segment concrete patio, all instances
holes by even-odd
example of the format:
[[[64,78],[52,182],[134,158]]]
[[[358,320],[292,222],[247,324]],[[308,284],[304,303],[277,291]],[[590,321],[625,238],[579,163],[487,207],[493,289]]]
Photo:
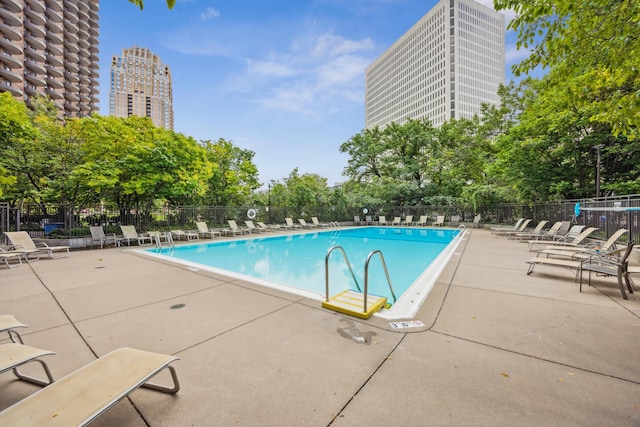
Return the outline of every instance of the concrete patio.
[[[139,388],[92,424],[98,426],[432,426],[444,425],[506,426],[519,425],[554,426],[640,426],[640,291],[622,300],[614,278],[598,279],[580,294],[572,270],[540,265],[527,277],[528,245],[491,235],[487,229],[470,230],[416,317],[426,327],[392,330],[386,320],[376,317],[363,321],[322,309],[318,301],[146,258],[120,248],[74,251],[69,258],[45,259],[12,270],[0,266],[0,314],[12,314],[30,327],[20,331],[25,343],[57,352],[45,359],[57,379],[118,347],[131,347],[180,356],[174,365],[183,388],[174,396]],[[39,389],[7,372],[0,376],[0,411]],[[40,376],[39,365],[23,369]]]

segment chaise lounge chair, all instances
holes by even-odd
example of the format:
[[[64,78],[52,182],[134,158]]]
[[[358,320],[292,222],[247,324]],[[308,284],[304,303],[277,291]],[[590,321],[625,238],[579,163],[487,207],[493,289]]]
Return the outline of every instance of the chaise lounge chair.
[[[224,230],[224,235],[230,235],[228,234],[234,235],[238,234],[242,235],[251,233],[251,230],[244,228],[239,228],[235,220],[227,220],[227,222],[229,226],[229,228]]]
[[[166,393],[174,394],[178,392],[180,387],[175,369],[169,364],[180,358],[166,355],[128,348],[121,348],[103,356],[16,403],[0,413],[0,425],[12,425],[25,427],[50,425],[63,426],[76,426],[89,424],[139,387],[143,387]],[[173,387],[149,383],[149,380],[164,369],[169,369],[173,382]]]
[[[301,229],[302,227],[302,226],[293,222],[292,218],[288,217],[286,218],[285,219],[285,224],[283,227],[286,229],[292,230],[297,228]]]
[[[534,247],[538,245],[547,245],[554,244],[554,242],[560,242],[571,241],[577,237],[584,230],[585,226],[583,225],[573,225],[564,235],[556,234],[553,240],[538,239],[532,240],[528,240],[529,248],[529,252]]]
[[[282,227],[278,224],[270,224],[268,225],[263,222],[260,221],[256,222],[256,223],[259,228],[265,231],[276,231],[280,229]]]
[[[256,227],[252,220],[246,220],[244,221],[246,226],[250,232],[251,233],[261,233],[267,230],[260,227]]]
[[[400,224],[406,226],[410,226],[414,225],[413,219],[413,215],[406,215],[405,220]]]
[[[416,223],[416,226],[422,226],[427,227],[428,217],[427,215],[421,215],[419,219]]]
[[[388,223],[385,216],[379,216],[378,223],[378,225],[383,226],[381,225],[387,226],[388,224]]]
[[[7,251],[1,248],[0,249],[0,260],[4,261],[5,265],[10,269],[17,267],[22,265],[22,258],[27,259],[25,253],[17,251]],[[17,260],[18,262],[17,264],[13,264],[8,261],[10,260]]]
[[[302,228],[306,228],[313,229],[317,227],[315,224],[309,224],[305,222],[307,221],[301,218],[297,220]]]
[[[493,226],[491,227],[492,233],[495,231],[515,231],[519,229],[522,223],[523,221],[524,223],[525,218],[519,218],[513,226]]]
[[[543,242],[545,241],[531,241],[538,244],[542,243],[546,245],[545,249],[552,249],[562,247],[578,247],[586,245],[583,243],[586,239],[590,235],[599,229],[595,227],[587,227],[575,237],[570,237],[568,232],[567,236],[568,236],[566,240]]]
[[[318,219],[317,217],[311,217],[312,223],[317,227],[321,227],[325,228],[330,226],[329,225],[328,223],[321,223]]]
[[[34,254],[38,260],[41,253],[46,253],[49,258],[54,258],[54,252],[63,252],[67,254],[65,255],[70,257],[69,246],[50,246],[43,242],[35,243],[27,232],[23,231],[19,231],[15,232],[5,232],[5,234],[11,242],[12,247],[12,251],[25,253],[25,258],[29,261],[28,255]]]
[[[438,215],[435,222],[433,222],[432,226],[444,226],[445,220],[445,216],[443,215]]]
[[[189,231],[185,231],[181,229],[173,229],[175,230],[170,230],[170,232],[175,239],[180,240],[188,240],[186,241],[194,240],[198,240],[199,238],[199,234],[194,232]]]
[[[627,244],[626,248],[616,251],[624,254],[619,260],[611,256],[599,257],[590,257],[582,261],[580,272],[580,282],[579,289],[582,293],[583,273],[589,271],[588,282],[591,287],[591,272],[601,275],[617,277],[617,283],[623,299],[628,299],[623,282],[623,278],[629,293],[634,293],[631,280],[629,277],[628,260],[633,249],[634,243],[632,238]]]
[[[543,255],[555,257],[576,258],[584,259],[590,257],[591,253],[597,250],[599,254],[605,254],[615,249],[616,241],[629,230],[624,229],[619,229],[611,235],[607,241],[600,243],[596,242],[588,243],[583,246],[556,246],[545,249],[538,252],[538,256]]]
[[[216,230],[210,229],[204,221],[196,221],[195,223],[197,227],[198,236],[204,238],[209,237],[213,239],[215,237],[221,237],[221,232]]]
[[[507,238],[514,236],[518,240],[526,239],[530,239],[534,238],[544,232],[544,228],[548,222],[547,220],[541,220],[536,226],[535,228],[529,231],[525,231],[512,233],[507,233]],[[562,222],[556,222],[558,229]],[[556,226],[554,223],[554,227]]]
[[[505,230],[496,230],[492,231],[492,234],[497,235],[495,236],[500,235],[509,237],[510,235],[514,235],[518,233],[524,233],[527,227],[531,221],[531,219],[527,219],[521,223],[517,230],[513,230],[509,231]]]
[[[153,239],[149,236],[138,233],[133,225],[126,226],[122,225],[120,226],[123,236],[124,237],[119,237],[117,242],[117,246],[122,246],[122,244],[127,244],[129,247],[134,242],[138,244],[138,245],[151,244],[153,243]]]
[[[90,226],[90,232],[92,236],[92,245],[94,246],[99,243],[102,250],[105,245],[113,244],[115,247],[117,244],[117,237],[115,233],[109,233],[105,234],[102,226]]]
[[[20,379],[37,385],[44,386],[51,384],[54,380],[48,366],[44,361],[39,359],[43,356],[55,354],[54,352],[25,345],[21,337],[15,329],[28,327],[20,322],[12,315],[0,315],[0,332],[7,332],[12,343],[0,345],[0,374],[12,369],[16,376]],[[32,362],[36,362],[40,363],[47,377],[47,380],[42,380],[22,373],[18,368]]]
[[[480,227],[481,215],[482,214],[476,214],[472,223],[472,227],[474,228],[478,228]]]

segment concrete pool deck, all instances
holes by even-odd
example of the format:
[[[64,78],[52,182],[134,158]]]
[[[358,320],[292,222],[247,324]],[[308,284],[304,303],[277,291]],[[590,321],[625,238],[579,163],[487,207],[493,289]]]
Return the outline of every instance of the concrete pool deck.
[[[426,327],[393,330],[385,319],[360,320],[322,309],[317,301],[244,282],[149,259],[121,249],[74,251],[69,258],[41,260],[15,269],[0,268],[0,314],[13,314],[30,327],[20,331],[25,343],[57,352],[45,357],[56,379],[119,347],[131,347],[180,356],[174,365],[183,388],[174,396],[140,388],[92,424],[98,426],[360,426],[477,425],[640,426],[640,291],[622,300],[614,279],[599,279],[580,294],[572,270],[539,265],[529,277],[525,261],[533,256],[525,244],[491,235],[487,229],[470,230],[416,316]],[[0,375],[0,411],[40,388],[16,379],[10,371]],[[38,365],[23,370],[39,376]]]

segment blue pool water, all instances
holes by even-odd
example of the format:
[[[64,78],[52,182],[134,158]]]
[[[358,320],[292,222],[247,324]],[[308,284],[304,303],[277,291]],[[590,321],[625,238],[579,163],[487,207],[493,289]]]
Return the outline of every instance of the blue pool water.
[[[419,228],[380,227],[359,227],[347,229],[275,236],[253,235],[248,239],[190,244],[173,248],[149,249],[144,252],[186,262],[189,266],[236,273],[242,277],[249,276],[259,281],[306,291],[324,297],[325,293],[325,258],[328,250],[334,246],[342,246],[348,257],[358,284],[354,281],[340,250],[334,250],[329,259],[329,279],[331,296],[346,289],[364,288],[364,265],[368,255],[375,250],[382,251],[395,293],[398,299],[424,275],[437,258],[441,256],[462,230]],[[394,302],[379,255],[374,255],[369,264],[369,293],[376,295],[386,296],[389,302]]]

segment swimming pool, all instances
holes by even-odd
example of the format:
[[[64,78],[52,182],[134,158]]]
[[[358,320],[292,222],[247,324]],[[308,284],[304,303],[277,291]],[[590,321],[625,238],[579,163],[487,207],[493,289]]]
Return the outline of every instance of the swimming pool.
[[[364,288],[364,265],[368,255],[376,249],[382,252],[397,299],[394,303],[379,255],[374,255],[369,264],[369,294],[386,296],[392,307],[377,314],[385,318],[396,319],[413,317],[422,303],[459,242],[462,230],[447,229],[384,227],[358,227],[327,231],[307,232],[274,236],[253,235],[245,239],[190,244],[173,248],[161,248],[147,249],[144,253],[197,268],[239,278],[263,285],[281,289],[310,298],[323,300],[325,295],[325,257],[330,247],[341,246],[347,255],[355,276],[354,280],[341,252],[335,249],[329,258],[329,272],[330,296],[346,289]]]

